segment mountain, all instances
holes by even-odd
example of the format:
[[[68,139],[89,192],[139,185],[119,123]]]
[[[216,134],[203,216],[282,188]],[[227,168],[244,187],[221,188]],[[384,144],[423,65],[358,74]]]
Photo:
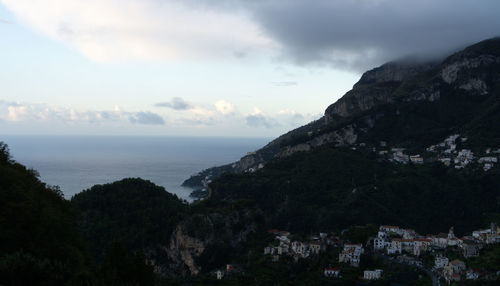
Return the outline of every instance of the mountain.
[[[256,171],[222,176],[210,184],[210,198],[226,200],[247,199],[253,201],[269,215],[271,226],[299,231],[316,231],[343,228],[353,224],[377,223],[395,223],[418,229],[422,232],[441,231],[454,224],[463,232],[498,216],[500,203],[497,183],[500,179],[498,164],[484,162],[497,159],[500,153],[500,50],[500,37],[478,43],[448,57],[440,63],[430,62],[420,63],[409,61],[392,62],[366,72],[350,91],[326,109],[322,122],[314,122],[277,139],[270,144],[280,144],[268,161],[259,161],[266,166]],[[444,219],[433,220],[436,216]]]
[[[185,181],[183,185],[193,187],[201,187],[225,173],[236,173],[251,172],[263,167],[268,161],[274,158],[289,156],[296,152],[305,151],[327,144],[334,144],[338,146],[348,146],[365,141],[374,143],[378,140],[385,140],[395,144],[409,146],[431,144],[454,132],[462,131],[464,135],[470,134],[475,144],[499,144],[498,127],[494,122],[499,116],[497,102],[499,78],[500,42],[498,37],[478,43],[450,56],[441,62],[421,62],[409,59],[388,63],[365,73],[349,92],[327,108],[323,118],[284,134],[257,151],[248,154],[235,163],[204,170]]]
[[[446,231],[453,225],[458,235],[469,232],[492,221],[500,223],[500,196],[499,192],[500,172],[498,161],[500,154],[500,44],[500,37],[473,45],[438,62],[421,62],[406,60],[388,63],[365,73],[348,93],[327,108],[323,118],[281,136],[256,152],[250,153],[235,163],[206,170],[187,180],[185,185],[204,186],[208,189],[208,198],[198,204],[207,220],[216,213],[230,226],[248,225],[253,221],[253,229],[283,229],[302,235],[320,232],[337,232],[353,226],[391,224],[414,229],[420,233],[437,233]],[[207,263],[206,254],[219,251],[235,254],[227,257],[224,261],[246,262],[244,254],[252,251],[252,231],[224,234],[226,243],[219,245],[213,240],[221,230],[209,225],[204,236],[211,239],[197,239],[198,247],[184,248],[184,257],[190,257],[180,261],[199,273],[222,265],[222,261]],[[181,231],[183,241],[194,238],[186,231]],[[234,213],[237,208],[240,213],[239,217]],[[195,212],[188,220],[199,215]]]

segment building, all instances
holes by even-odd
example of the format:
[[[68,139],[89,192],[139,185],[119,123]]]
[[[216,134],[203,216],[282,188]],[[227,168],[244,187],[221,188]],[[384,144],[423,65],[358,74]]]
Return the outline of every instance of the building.
[[[330,277],[339,278],[340,276],[340,269],[338,268],[325,268],[324,271],[324,276],[326,277]]]
[[[452,268],[453,272],[456,273],[460,274],[464,272],[466,270],[466,266],[464,262],[460,260],[456,259],[450,262],[449,263],[449,264]]]
[[[471,280],[476,280],[478,279],[480,275],[479,276],[479,271],[477,271],[473,269],[470,269],[466,271],[466,279]]]
[[[221,270],[216,270],[216,272],[215,272],[217,280],[219,280],[223,279],[224,275],[224,272]]]
[[[383,225],[382,224],[379,228],[379,231],[387,234],[392,233],[390,232],[397,234],[402,235],[402,230],[398,227],[400,226]]]
[[[435,269],[439,269],[443,268],[447,266],[449,262],[449,259],[447,257],[441,256],[436,256],[435,259],[435,263],[434,267]]]
[[[390,246],[387,247],[387,254],[401,254],[402,252],[402,239],[397,238],[393,238],[395,239],[392,239]]]
[[[475,257],[479,256],[479,246],[475,243],[472,241],[466,240],[468,241],[464,241],[462,245],[462,255],[466,258]]]
[[[424,162],[423,158],[419,155],[413,155],[409,157],[411,162],[414,164],[423,164]]]
[[[432,240],[431,239],[423,238],[416,238],[412,241],[414,241],[413,248],[413,255],[419,256],[422,252],[424,252],[428,250]]]
[[[378,238],[374,238],[373,243],[373,247],[375,251],[384,249],[386,246],[386,242],[384,238],[382,238],[376,237]]]
[[[409,162],[409,156],[405,154],[401,151],[398,151],[393,154],[393,160],[396,162],[406,164]]]
[[[309,249],[312,254],[319,254],[322,248],[322,246],[320,242],[318,241],[314,241],[309,244]]]
[[[362,244],[345,244],[344,247],[343,251],[339,254],[339,262],[349,263],[350,265],[354,267],[358,267],[359,266],[361,254],[364,252],[363,249]]]
[[[384,271],[380,269],[376,269],[377,270],[366,270],[365,269],[363,278],[367,280],[376,280],[380,279],[383,272]]]

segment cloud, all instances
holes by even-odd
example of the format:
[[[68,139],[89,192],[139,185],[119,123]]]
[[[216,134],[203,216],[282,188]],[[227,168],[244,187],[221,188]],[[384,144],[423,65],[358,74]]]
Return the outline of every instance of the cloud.
[[[293,110],[287,109],[283,109],[285,110],[280,110],[277,115],[277,119],[281,122],[283,122],[284,125],[292,127],[297,127],[305,124],[318,118],[315,116],[308,115],[306,116]]]
[[[157,103],[153,106],[160,107],[167,107],[176,110],[188,110],[193,108],[193,107],[190,103],[179,97],[175,97],[169,102],[163,102]]]
[[[196,0],[172,0],[168,1],[148,0],[33,0],[0,0],[10,10],[21,20],[48,36],[72,46],[92,60],[103,62],[129,60],[155,60],[243,58],[253,54],[280,55],[280,59],[300,65],[319,65],[360,71],[393,59],[417,53],[427,56],[439,56],[452,50],[483,39],[499,35],[500,17],[500,0],[418,0],[261,0],[257,1],[235,0],[204,1]]]
[[[4,101],[0,100],[0,119],[9,122],[43,122],[52,123],[56,122],[68,124],[79,123],[97,124],[101,123],[122,122],[127,120],[134,124],[162,125],[166,123],[160,115],[150,112],[129,112],[123,111],[117,106],[112,110],[90,110],[82,111],[67,107],[53,106],[45,104],[39,104],[14,102]]]
[[[298,84],[296,81],[283,81],[279,82],[275,82],[271,83],[275,86],[282,87],[294,86]]]
[[[160,115],[150,112],[138,112],[134,114],[132,114],[129,118],[130,122],[134,124],[155,125],[163,125],[165,124],[164,120]]]
[[[224,100],[220,100],[215,103],[216,110],[220,113],[224,115],[228,115],[233,113],[235,112],[235,108],[233,104]]]
[[[252,10],[254,19],[268,36],[280,44],[284,58],[301,65],[310,64],[330,65],[339,68],[362,70],[392,59],[416,53],[428,56],[435,56],[483,39],[499,35],[500,19],[497,14],[500,9],[500,0],[442,0],[438,1],[432,0],[409,1],[397,0],[376,0],[372,1],[356,0],[288,0],[284,1],[264,0],[247,5],[248,9]]]
[[[72,0],[0,0],[4,5],[23,21],[49,37],[69,44],[92,60],[100,62],[140,60],[140,61],[159,60],[231,58],[235,55],[257,52],[272,46],[273,42],[260,31],[258,25],[248,19],[247,13],[218,9],[214,10],[200,5],[188,6],[182,1],[132,0],[90,0],[84,1]]]
[[[0,24],[11,24],[11,22],[0,18]]]
[[[278,125],[276,121],[266,116],[263,111],[256,107],[255,106],[253,112],[247,115],[246,114],[245,120],[246,124],[251,127],[257,128],[261,127],[270,128],[276,127]]]

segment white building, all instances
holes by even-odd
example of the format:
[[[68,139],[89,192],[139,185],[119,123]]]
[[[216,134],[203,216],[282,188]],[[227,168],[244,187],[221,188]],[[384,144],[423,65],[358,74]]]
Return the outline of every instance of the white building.
[[[362,244],[346,244],[344,245],[344,249],[339,255],[339,262],[349,263],[350,265],[354,267],[358,267],[360,262],[360,257],[363,252],[364,252],[363,249]]]
[[[387,254],[401,254],[402,252],[402,239],[396,238],[395,238],[391,241],[391,245],[388,247],[387,248]]]
[[[217,280],[221,280],[224,276],[224,272],[221,270],[217,270],[216,272],[216,276]]]
[[[384,238],[377,238],[379,237],[375,238],[373,242],[373,246],[375,251],[377,250],[381,250],[385,248],[386,246],[386,242]]]
[[[423,158],[420,155],[416,154],[418,155],[413,155],[409,157],[411,162],[415,164],[423,164],[424,162]]]
[[[363,278],[367,280],[376,280],[380,279],[383,272],[383,270],[379,269],[375,269],[377,270],[366,270],[365,269]]]
[[[434,268],[437,269],[443,268],[447,266],[449,262],[449,259],[447,257],[441,256],[436,256],[435,259],[435,263]]]
[[[325,268],[324,271],[324,276],[329,277],[333,277],[337,278],[340,277],[340,269],[338,268]]]

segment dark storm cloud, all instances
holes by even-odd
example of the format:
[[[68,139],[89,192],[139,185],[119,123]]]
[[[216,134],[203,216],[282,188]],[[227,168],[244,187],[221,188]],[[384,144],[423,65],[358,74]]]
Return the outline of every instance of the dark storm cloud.
[[[230,10],[245,10],[262,29],[265,34],[279,43],[282,47],[282,59],[290,60],[299,65],[313,64],[328,65],[338,68],[361,70],[380,64],[386,61],[410,55],[419,55],[425,57],[438,57],[465,46],[484,39],[500,35],[500,1],[496,0],[280,0],[261,0],[251,1],[237,0],[205,1],[189,1],[213,9]]]
[[[160,115],[150,112],[138,112],[136,113],[135,113],[129,117],[129,121],[134,124],[155,125],[163,125],[165,124],[164,120]]]
[[[194,107],[189,103],[183,99],[179,97],[175,97],[169,102],[164,102],[156,103],[155,106],[158,107],[167,107],[176,110],[188,110]]]

